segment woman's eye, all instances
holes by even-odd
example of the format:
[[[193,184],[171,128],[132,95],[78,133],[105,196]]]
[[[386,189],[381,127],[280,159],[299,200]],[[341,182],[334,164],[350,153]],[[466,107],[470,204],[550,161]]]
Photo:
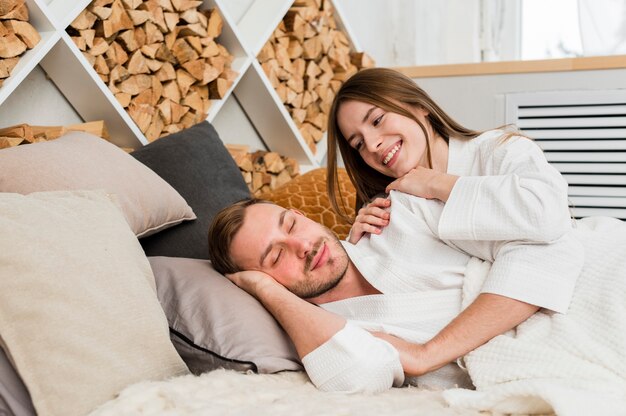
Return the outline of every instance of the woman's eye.
[[[293,230],[295,226],[295,221],[296,223],[295,219],[294,219],[290,226],[288,230],[288,234],[289,233]]]
[[[357,151],[361,150],[363,143],[363,142],[364,141],[360,140],[356,142],[354,147]]]
[[[374,118],[373,125],[376,126],[382,121],[383,115],[380,116],[375,119]]]

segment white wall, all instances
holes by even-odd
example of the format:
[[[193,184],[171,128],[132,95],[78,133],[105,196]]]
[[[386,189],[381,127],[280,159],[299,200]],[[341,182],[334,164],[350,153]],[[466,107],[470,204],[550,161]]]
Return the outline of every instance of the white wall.
[[[613,70],[580,71],[472,76],[428,78],[414,80],[424,89],[452,116],[458,121],[470,128],[484,130],[503,125],[505,121],[505,110],[504,97],[506,93],[560,90],[599,90],[620,88],[626,90],[626,69],[611,69]]]

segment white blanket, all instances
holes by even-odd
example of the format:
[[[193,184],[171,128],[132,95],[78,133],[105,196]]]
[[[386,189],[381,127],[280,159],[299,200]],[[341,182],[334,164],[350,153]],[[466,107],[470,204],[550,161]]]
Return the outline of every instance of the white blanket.
[[[567,314],[538,313],[509,333],[499,336],[467,355],[464,360],[477,391],[458,389],[444,391],[444,396],[450,405],[510,413],[532,413],[553,411],[560,416],[615,415],[626,415],[626,225],[617,220],[604,218],[582,220],[575,232],[585,246],[585,265],[577,283],[573,299]],[[465,278],[463,307],[467,306],[477,295],[488,268],[480,260],[473,259]]]

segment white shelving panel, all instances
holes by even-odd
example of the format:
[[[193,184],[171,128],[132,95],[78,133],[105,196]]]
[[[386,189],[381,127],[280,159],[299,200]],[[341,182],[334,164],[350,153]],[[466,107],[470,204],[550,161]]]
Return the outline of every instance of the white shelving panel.
[[[13,70],[10,77],[6,78],[2,87],[0,87],[0,106],[7,99],[26,77],[39,63],[59,39],[60,35],[54,22],[54,19],[50,19],[49,14],[46,9],[47,6],[40,0],[25,0],[29,10],[30,23],[39,33],[41,37],[40,42],[32,49],[26,51],[20,58],[18,63]]]
[[[80,13],[83,9],[84,10],[92,0],[52,0],[48,5],[48,9],[52,17],[56,22],[58,29],[64,31],[69,25]]]
[[[238,27],[242,36],[242,40],[247,46],[252,56],[256,57],[266,42],[271,36],[274,30],[279,24],[293,3],[293,0],[263,0],[261,1],[254,1],[238,23]]]
[[[292,0],[256,0],[238,22],[239,29],[254,60],[242,80],[235,89],[234,93],[249,118],[263,139],[265,143],[270,149],[297,159],[304,171],[320,166],[326,155],[327,138],[325,133],[323,138],[316,146],[316,151],[312,152],[256,59],[256,57],[264,45],[269,39],[289,9],[293,2]],[[344,33],[350,43],[352,52],[360,52],[361,50],[348,24],[342,17],[341,7],[337,2],[333,1],[334,16],[339,29]]]
[[[63,31],[60,40],[44,58],[41,62],[41,66],[70,103],[84,120],[104,120],[109,131],[112,142],[121,147],[137,148],[149,142],[106,85],[74,44],[69,35]]]
[[[240,80],[252,61],[252,57],[247,52],[241,41],[241,36],[238,32],[238,29],[234,21],[229,14],[227,8],[221,6],[218,1],[210,0],[205,0],[200,9],[209,9],[216,8],[220,11],[224,24],[221,34],[219,38],[219,43],[225,46],[234,58],[231,64],[231,68],[239,74],[233,85],[221,100],[212,100],[207,119],[211,123],[232,92],[234,88]]]
[[[325,157],[326,149],[326,136],[319,142],[315,153],[310,150],[255,57],[271,36],[291,6],[294,0],[254,0],[246,12],[237,22],[230,16],[226,0],[204,0],[201,9],[218,8],[224,23],[221,36],[217,39],[234,57],[231,67],[239,74],[223,100],[213,100],[206,120],[213,122],[232,93],[268,149],[296,159],[300,164],[303,171],[319,166]],[[26,0],[30,13],[30,22],[40,33],[42,40],[37,46],[23,55],[13,72],[0,89],[0,107],[36,66],[40,65],[70,104],[84,120],[104,119],[108,128],[112,141],[119,146],[137,148],[149,142],[136,125],[67,34],[66,29],[79,13],[89,5],[90,0],[51,0],[48,5],[42,0]],[[340,6],[332,1],[335,18],[339,27],[351,43],[352,51],[361,51],[343,17]],[[0,120],[0,127],[18,123],[20,120]]]
[[[243,109],[270,150],[295,158],[303,167],[313,166],[318,164],[315,157],[300,134],[294,122],[265,75],[256,58],[235,89],[234,93]]]

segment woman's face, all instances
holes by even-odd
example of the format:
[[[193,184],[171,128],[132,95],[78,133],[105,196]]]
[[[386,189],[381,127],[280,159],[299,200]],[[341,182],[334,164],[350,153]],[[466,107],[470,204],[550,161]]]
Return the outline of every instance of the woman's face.
[[[428,167],[428,161],[426,151],[426,138],[425,133],[415,121],[402,115],[384,110],[371,104],[353,100],[349,100],[342,103],[339,107],[337,117],[339,128],[351,147],[356,150],[368,165],[379,172],[391,177],[400,178],[418,165]],[[428,112],[422,108],[417,109],[411,109],[419,121],[429,128],[426,119]]]

